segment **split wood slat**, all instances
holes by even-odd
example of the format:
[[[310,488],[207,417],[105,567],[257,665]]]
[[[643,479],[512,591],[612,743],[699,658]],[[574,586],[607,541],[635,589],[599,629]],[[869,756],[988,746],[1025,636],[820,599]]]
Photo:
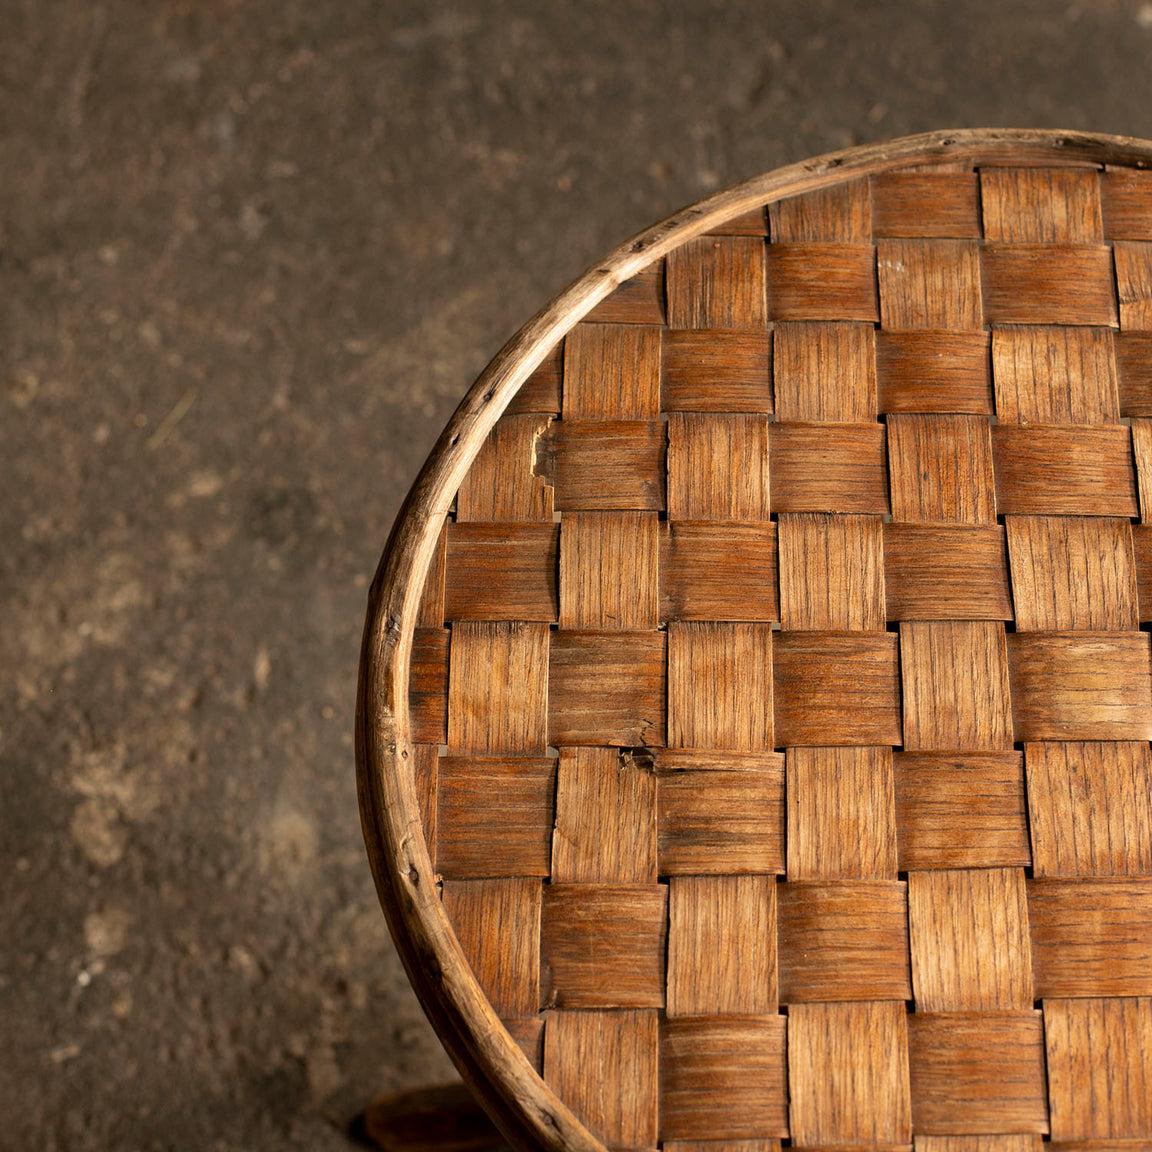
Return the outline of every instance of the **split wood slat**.
[[[1152,879],[1143,877],[1099,879],[1051,878],[1030,880],[1028,888],[1036,994],[1040,998],[1152,996]]]
[[[901,881],[789,881],[778,885],[777,894],[779,993],[781,1002],[790,1005],[812,1002],[887,1000],[905,1001],[912,998],[910,973],[906,884]]]
[[[794,1146],[828,1148],[838,1145],[908,1145],[912,1138],[906,1011],[902,1003],[863,1002],[799,1004],[789,1008],[789,1045],[790,1129]]]
[[[445,570],[446,577],[440,620],[463,620],[555,622],[559,611],[557,581],[559,530],[556,524],[485,524],[474,522],[453,522],[448,525]]]
[[[875,251],[871,244],[819,244],[809,243],[773,244],[768,247],[768,290],[769,312],[773,320],[850,320],[874,322],[879,319],[875,272]]]
[[[885,626],[883,523],[877,516],[810,514],[781,514],[778,524],[782,628],[789,630],[809,630],[882,631]]]
[[[1122,631],[1139,627],[1139,615],[1134,556],[1130,521],[1123,519],[1079,517],[1010,517],[1006,519],[1016,630],[1047,632],[1074,630]]]
[[[1129,430],[1122,426],[1029,426],[1002,424],[992,427],[993,452],[996,469],[996,493],[999,512],[1005,514],[1135,517],[1139,512]]]
[[[641,630],[657,628],[660,616],[659,547],[659,525],[657,515],[651,512],[580,512],[569,512],[562,520],[559,535],[559,622],[560,628],[598,630]]]
[[[888,418],[888,449],[893,520],[918,523],[941,522],[971,524],[994,524],[997,510],[991,439],[987,421],[977,416],[945,414],[920,415],[900,414]]]
[[[994,241],[1053,244],[1091,243],[1103,240],[1103,232],[1099,178],[1095,171],[1071,168],[984,168],[979,175],[985,240]]]
[[[877,381],[880,411],[887,413],[913,412],[918,413],[938,412],[992,414],[993,396],[990,373],[989,336],[986,332],[913,331],[891,332],[881,329],[876,335]]]
[[[988,867],[1029,866],[1031,862],[1023,764],[1019,751],[999,753],[896,753],[893,759],[895,783],[899,861],[901,870],[910,871]]]
[[[1152,752],[1146,742],[1046,742],[1027,744],[1025,753],[1034,875],[1040,877],[1152,876]]]
[[[539,447],[551,424],[551,416],[537,414],[506,416],[500,419],[480,450],[457,494],[456,515],[458,521],[553,521],[553,492],[547,480],[537,469]]]
[[[667,990],[667,1018],[769,1015],[777,1010],[776,947],[776,882],[774,876],[754,875],[672,877],[669,887],[669,928]]]
[[[717,1017],[666,1019],[661,1029],[660,1069],[661,1089],[661,1134],[667,1140],[735,1140],[788,1134],[786,1020],[781,1014],[756,1017]]]
[[[629,747],[664,745],[666,725],[666,638],[663,632],[595,632],[560,630],[552,634],[547,680],[544,686],[547,697],[549,741],[553,746],[602,744]]]
[[[677,521],[662,525],[660,571],[662,587],[660,620],[776,621],[779,617],[777,589],[777,531],[774,522],[742,524]]]
[[[600,419],[641,420],[658,418],[660,410],[661,332],[659,327],[622,324],[617,325],[585,323],[577,326],[566,336],[563,384],[563,418],[568,419]]]
[[[866,422],[877,418],[875,328],[869,324],[841,322],[815,323],[794,323],[780,322],[773,329],[773,383],[777,418],[782,421]]]
[[[663,409],[667,411],[770,413],[773,407],[772,380],[772,341],[768,331],[735,332],[708,330],[681,330],[665,329],[663,335]]]
[[[981,238],[981,225],[978,178],[972,171],[954,174],[930,171],[905,172],[898,171],[872,177],[873,229],[875,236],[886,238]]]
[[[1118,422],[1120,412],[1114,333],[1110,329],[1060,326],[1017,326],[996,329],[992,334],[993,376],[998,420],[1005,423],[1044,424],[1089,424]]]
[[[1147,1059],[1152,1047],[1152,998],[1132,999],[1073,999],[1045,1001],[1044,1009],[1048,1072],[1052,1105],[1051,1120],[1053,1140],[1062,1142],[1103,1141],[1137,1140],[1145,1147],[1152,1136],[1152,1066]]]
[[[988,243],[981,250],[985,317],[990,324],[1059,324],[1116,326],[1118,322],[1112,248],[1101,244],[1028,244]]]
[[[772,423],[769,428],[773,512],[803,511],[886,514],[889,510],[885,458],[884,428],[878,424]]]
[[[1023,868],[911,871],[908,881],[908,895],[913,988],[918,1012],[991,1011],[1031,1008],[1034,1001],[1025,875]]]
[[[894,332],[926,329],[956,332],[980,331],[983,326],[980,269],[980,248],[975,242],[960,240],[880,240],[877,250],[881,328]]]
[[[551,870],[552,826],[555,786],[555,762],[549,758],[475,757],[445,756],[439,760],[436,835],[431,842],[436,846],[435,866],[442,875],[455,879],[495,877],[549,877]]]
[[[793,879],[896,879],[898,870],[897,847],[897,819],[891,749],[886,747],[793,747],[786,752],[787,850],[787,875]]]
[[[541,1004],[546,1008],[577,1009],[616,1008],[663,1008],[665,997],[665,952],[667,929],[667,885],[615,885],[554,883],[544,886],[540,936]]]
[[[668,625],[668,742],[671,747],[717,748],[764,753],[773,749],[772,658],[772,631],[770,625],[753,623],[673,622]]]
[[[1012,620],[1014,612],[1010,590],[1004,528],[1000,525],[911,524],[892,522],[884,525],[885,592],[888,618],[895,620]]]
[[[1065,633],[1016,633],[1009,638],[1009,660],[1017,739],[1027,741],[1052,740],[1147,740],[1152,738],[1152,695],[1150,689],[1149,637],[1146,632],[1130,633],[1071,632]]]
[[[657,877],[656,779],[654,773],[628,755],[612,748],[563,748],[560,753],[556,795],[555,826],[551,839],[551,876],[554,881],[586,883],[655,884]]]
[[[460,622],[453,624],[451,658],[449,666],[447,746],[453,753],[543,753],[547,745],[547,704],[549,629],[545,624]]]
[[[990,621],[907,621],[900,624],[901,669],[903,686],[904,746],[909,752],[942,749],[989,751],[1012,748],[1013,740],[1012,706],[1010,697],[1007,652],[1004,629],[999,623]]]
[[[1042,1152],[1126,1152],[1152,1147],[1152,548],[1152,170],[1152,143],[1000,132],[927,137],[806,164],[694,208],[623,246],[511,341],[457,411],[403,511],[370,598],[357,724],[360,799],[372,865],[403,957],[437,1030],[516,1148],[571,1152]]]
[[[784,872],[784,756],[775,754],[758,757],[753,767],[737,771],[714,767],[723,758],[714,754],[695,753],[691,758],[679,753],[678,761],[711,766],[661,771],[657,778],[659,874],[664,875],[716,874],[720,875],[771,874]],[[661,763],[677,763],[670,753],[661,755]]]
[[[872,232],[872,210],[870,182],[866,179],[857,179],[814,192],[773,202],[768,209],[770,232],[774,243],[851,242],[870,241]]]
[[[1048,1122],[1043,1023],[1038,1010],[1007,1013],[977,1012],[945,1013],[916,1012],[908,1017],[913,1129],[918,1134],[939,1135],[1048,1133]]]
[[[669,329],[689,329],[763,331],[767,318],[765,290],[765,242],[759,237],[709,237],[689,241],[671,253],[667,260],[666,283]]]
[[[560,1097],[607,1147],[648,1149],[656,1145],[660,1111],[659,1064],[660,1031],[656,1011],[637,1010],[606,1012],[549,1012],[545,1019],[544,1048],[544,1075]]]

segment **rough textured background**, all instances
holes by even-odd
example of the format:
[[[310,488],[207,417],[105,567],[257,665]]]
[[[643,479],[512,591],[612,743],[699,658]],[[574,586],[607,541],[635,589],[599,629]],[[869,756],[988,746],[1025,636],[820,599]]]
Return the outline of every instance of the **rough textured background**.
[[[450,1070],[402,977],[371,887],[356,820],[351,741],[355,668],[366,585],[402,496],[459,395],[507,335],[577,273],[625,236],[713,188],[828,148],[934,127],[1019,124],[1152,135],[1152,3],[924,0],[918,3],[478,3],[465,5],[313,0],[0,0],[0,1149],[344,1149],[348,1120],[371,1094],[443,1078]]]

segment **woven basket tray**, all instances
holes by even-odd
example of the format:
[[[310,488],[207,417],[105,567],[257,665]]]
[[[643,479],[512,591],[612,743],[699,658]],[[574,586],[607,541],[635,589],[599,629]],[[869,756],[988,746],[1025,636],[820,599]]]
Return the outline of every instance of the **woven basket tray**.
[[[522,1148],[767,1152],[780,1148],[916,1148],[931,1152],[1026,1152],[1049,1140],[1076,1150],[1152,1147],[1152,675],[1147,622],[1152,612],[1152,372],[1152,172],[1152,144],[1122,139],[996,131],[912,138],[784,168],[689,209],[624,246],[555,301],[506,346],[464,399],[410,495],[373,584],[363,657],[358,726],[362,821],[382,902],[411,978],[449,1052],[511,1140]]]

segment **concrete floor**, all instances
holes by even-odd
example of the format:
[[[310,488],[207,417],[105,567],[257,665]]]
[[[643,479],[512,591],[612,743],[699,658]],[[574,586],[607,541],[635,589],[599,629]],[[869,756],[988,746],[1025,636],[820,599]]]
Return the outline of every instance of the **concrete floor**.
[[[463,390],[508,334],[584,267],[631,232],[711,190],[792,159],[848,144],[946,125],[1038,125],[1152,135],[1152,4],[1111,2],[723,3],[479,3],[455,7],[379,0],[0,0],[0,1059],[0,1149],[345,1149],[349,1119],[372,1094],[444,1078],[451,1071],[404,980],[376,904],[360,839],[353,784],[352,707],[365,589],[404,491]]]

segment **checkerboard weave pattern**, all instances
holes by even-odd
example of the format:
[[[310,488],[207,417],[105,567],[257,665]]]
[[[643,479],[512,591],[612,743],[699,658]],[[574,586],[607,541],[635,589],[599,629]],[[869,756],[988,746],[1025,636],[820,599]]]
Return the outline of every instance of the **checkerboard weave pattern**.
[[[545,1080],[609,1148],[769,1152],[785,1137],[797,1148],[922,1148],[930,1152],[1022,1152],[1050,1140],[1083,1149],[1152,1138],[1152,668],[1152,429],[1152,174],[1084,167],[978,169],[951,165],[898,171],[773,204],[685,245],[623,286],[570,333],[504,413],[462,486],[425,587],[409,682],[417,779],[445,907],[481,986]]]

